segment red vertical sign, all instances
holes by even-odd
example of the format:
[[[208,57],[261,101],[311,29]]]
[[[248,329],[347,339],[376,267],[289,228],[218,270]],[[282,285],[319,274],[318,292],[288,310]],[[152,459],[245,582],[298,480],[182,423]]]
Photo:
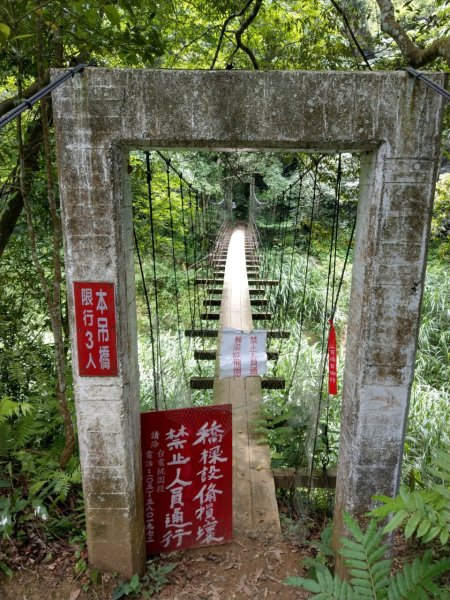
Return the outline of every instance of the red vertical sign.
[[[118,370],[116,332],[115,295],[114,284],[106,282],[74,282],[74,293],[75,315],[77,335],[78,369],[80,376],[117,376]]]
[[[336,334],[333,322],[330,318],[329,322],[330,326],[328,342],[328,363],[329,373],[328,390],[330,395],[337,395],[337,351]]]
[[[232,416],[231,405],[202,407],[143,413],[141,418],[146,545],[148,554],[173,551],[195,546],[205,546],[223,543],[232,539]]]

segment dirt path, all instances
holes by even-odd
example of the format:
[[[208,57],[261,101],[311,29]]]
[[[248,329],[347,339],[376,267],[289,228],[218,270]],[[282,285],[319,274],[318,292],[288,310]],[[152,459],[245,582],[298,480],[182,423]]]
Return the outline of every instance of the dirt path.
[[[286,577],[301,573],[300,558],[310,555],[311,548],[283,540],[278,541],[269,537],[257,540],[248,538],[223,546],[195,549],[169,555],[158,560],[158,564],[177,563],[176,568],[168,575],[170,582],[157,597],[166,600],[241,600],[245,599],[260,600],[271,599],[286,600],[308,598],[308,594],[298,589],[287,586],[282,582]],[[110,600],[112,592],[120,582],[120,578],[105,574],[98,578],[95,586],[86,573],[77,577],[74,570],[76,561],[73,548],[63,548],[51,562],[34,563],[25,556],[18,556],[13,578],[8,582],[0,581],[0,599],[5,600],[98,600]]]

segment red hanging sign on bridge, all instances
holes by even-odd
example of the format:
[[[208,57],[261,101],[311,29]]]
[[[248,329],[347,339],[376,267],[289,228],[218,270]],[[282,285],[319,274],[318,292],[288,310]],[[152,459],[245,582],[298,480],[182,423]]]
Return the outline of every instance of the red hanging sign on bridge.
[[[328,371],[329,375],[328,382],[328,391],[330,395],[337,395],[338,391],[337,380],[337,349],[336,334],[332,318],[328,321],[330,325],[328,341]]]
[[[206,546],[224,543],[232,540],[232,413],[231,404],[222,406],[189,408],[145,413],[141,414],[141,425],[146,548],[149,555],[196,546]]]
[[[78,371],[80,376],[100,377],[117,376],[118,370],[116,332],[115,295],[114,283],[106,282],[74,282],[74,298],[78,359]]]

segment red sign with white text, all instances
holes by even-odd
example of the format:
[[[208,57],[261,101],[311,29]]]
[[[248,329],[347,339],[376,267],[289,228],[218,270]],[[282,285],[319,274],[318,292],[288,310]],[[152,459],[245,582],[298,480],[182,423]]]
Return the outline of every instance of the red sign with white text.
[[[146,548],[149,555],[196,546],[206,546],[224,543],[232,540],[232,405],[210,407],[200,407],[143,413],[141,419]]]
[[[116,332],[115,295],[114,284],[106,282],[74,282],[74,293],[75,315],[77,335],[78,365],[79,375],[93,377],[117,376],[118,370]]]
[[[329,332],[328,345],[328,356],[329,378],[329,391],[328,389],[330,395],[337,395],[338,390],[337,387],[337,349],[336,334],[333,322],[332,320],[329,320],[330,328]]]

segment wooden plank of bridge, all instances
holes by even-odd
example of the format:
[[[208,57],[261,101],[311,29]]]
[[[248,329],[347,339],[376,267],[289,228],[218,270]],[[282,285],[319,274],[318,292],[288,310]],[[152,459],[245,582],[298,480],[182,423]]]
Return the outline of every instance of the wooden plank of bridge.
[[[253,430],[255,420],[262,402],[261,379],[257,377],[219,379],[219,367],[217,359],[212,401],[216,404],[231,403],[233,407],[233,515],[235,536],[243,535],[250,530],[257,532],[265,531],[278,535],[280,531],[279,517],[273,477],[270,465],[269,447],[260,444]],[[245,228],[241,226],[234,229],[229,244],[224,279],[224,284],[220,316],[220,328],[230,327],[246,330],[253,329],[248,281],[245,259]],[[221,340],[219,335],[219,349]]]

